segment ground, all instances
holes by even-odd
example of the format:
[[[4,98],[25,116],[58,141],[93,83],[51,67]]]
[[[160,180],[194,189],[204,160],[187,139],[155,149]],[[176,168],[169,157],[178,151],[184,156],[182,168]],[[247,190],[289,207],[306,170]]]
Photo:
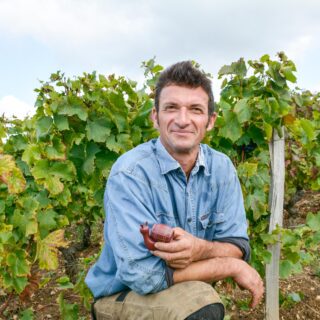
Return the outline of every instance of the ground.
[[[284,297],[280,310],[280,320],[300,319],[313,320],[320,319],[320,269],[319,265],[306,267],[302,274],[292,276],[285,280],[280,280],[281,293]],[[70,289],[58,289],[55,281],[65,275],[65,268],[62,262],[59,269],[53,272],[48,272],[40,271],[41,278],[47,278],[48,282],[44,284],[38,289],[34,293],[30,300],[23,303],[17,297],[11,298],[5,316],[0,315],[0,319],[20,319],[19,314],[22,310],[32,307],[35,315],[34,319],[40,320],[51,319],[61,319],[57,299],[61,291],[64,293],[64,298],[70,303],[78,303],[81,305],[79,297]],[[233,287],[232,284],[225,282],[219,282],[215,287],[223,298],[227,308],[227,313],[226,320],[246,319],[251,320],[255,320],[264,319],[265,306],[264,301],[254,310],[247,309],[247,302],[250,297],[249,293]],[[291,216],[285,211],[284,221],[285,227],[298,225],[304,222],[307,212],[316,212],[320,211],[320,193],[315,193],[309,192],[295,205],[299,214],[295,216]],[[82,256],[88,256],[99,251],[99,245],[96,245],[81,253]],[[90,319],[90,312],[81,306],[80,311],[81,319]],[[6,296],[2,296],[0,291],[0,307],[9,298]],[[291,294],[292,299],[287,298]],[[26,320],[32,318],[23,318]]]

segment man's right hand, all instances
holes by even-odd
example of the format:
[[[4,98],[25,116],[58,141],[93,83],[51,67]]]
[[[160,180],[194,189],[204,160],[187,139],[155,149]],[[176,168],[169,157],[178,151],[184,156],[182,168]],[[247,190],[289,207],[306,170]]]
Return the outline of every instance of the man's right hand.
[[[239,286],[240,288],[249,290],[252,294],[251,307],[253,308],[258,305],[261,300],[264,293],[264,287],[263,282],[260,276],[257,271],[248,264],[242,260],[238,260],[236,264],[234,273],[232,276],[234,280]]]

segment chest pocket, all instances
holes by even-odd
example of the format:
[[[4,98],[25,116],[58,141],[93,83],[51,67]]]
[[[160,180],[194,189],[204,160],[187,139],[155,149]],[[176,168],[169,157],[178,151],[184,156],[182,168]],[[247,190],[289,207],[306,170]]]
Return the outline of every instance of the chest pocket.
[[[225,219],[224,213],[218,212],[210,212],[212,213],[208,213],[200,215],[199,220],[198,237],[211,241],[214,237],[216,229],[220,223],[224,223]]]

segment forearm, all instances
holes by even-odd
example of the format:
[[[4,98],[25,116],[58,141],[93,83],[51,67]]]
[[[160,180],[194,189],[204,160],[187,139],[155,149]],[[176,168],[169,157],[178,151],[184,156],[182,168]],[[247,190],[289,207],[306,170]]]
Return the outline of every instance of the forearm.
[[[263,282],[258,273],[244,261],[233,257],[222,257],[220,258],[212,258],[191,263],[185,268],[175,270],[173,274],[173,282],[176,283],[188,281],[202,281],[212,283],[210,282],[222,280],[228,277],[233,278],[236,283],[242,288],[250,291],[252,295],[251,307],[255,307],[260,302],[264,291]]]
[[[218,281],[224,279],[228,277],[233,277],[239,264],[246,263],[238,259],[231,257],[217,257],[219,258],[214,258],[198,261],[192,263],[184,269],[178,269],[174,271],[173,276],[173,282],[176,283],[187,281],[202,281],[212,283],[210,282]]]
[[[221,242],[213,241],[212,242],[201,239],[197,239],[196,247],[197,249],[195,251],[197,254],[195,258],[195,261],[214,258],[219,257],[232,257],[234,258],[241,259],[243,255],[242,251],[235,245],[234,244]]]

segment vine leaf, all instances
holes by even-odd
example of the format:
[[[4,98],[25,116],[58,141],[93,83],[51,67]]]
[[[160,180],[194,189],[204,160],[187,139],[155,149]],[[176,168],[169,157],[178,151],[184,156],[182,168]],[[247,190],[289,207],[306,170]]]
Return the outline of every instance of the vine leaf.
[[[307,221],[307,225],[314,231],[320,231],[320,212],[319,212],[316,214],[308,213],[306,221]]]
[[[63,295],[63,293],[61,292],[57,299],[59,306],[61,318],[65,320],[78,320],[79,318],[79,308],[77,304],[70,304],[65,301]]]
[[[47,237],[42,240],[38,238],[37,241],[37,248],[36,261],[38,258],[40,268],[48,270],[53,270],[57,269],[59,264],[58,259],[58,247],[67,247],[68,243],[64,238],[64,230],[60,229],[52,232]]]
[[[9,193],[14,194],[20,193],[25,189],[26,183],[25,179],[22,172],[21,171],[16,165],[14,158],[10,155],[6,155],[0,154],[0,182],[2,182],[6,184],[8,188]]]

